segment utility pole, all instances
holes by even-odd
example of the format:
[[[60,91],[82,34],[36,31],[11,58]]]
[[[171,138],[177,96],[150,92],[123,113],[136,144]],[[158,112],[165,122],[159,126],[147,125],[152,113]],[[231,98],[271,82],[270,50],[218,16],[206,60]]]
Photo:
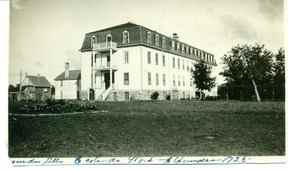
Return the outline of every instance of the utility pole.
[[[19,87],[18,99],[20,102],[21,98],[21,96],[22,92],[21,94],[22,90],[22,80],[23,74],[22,70],[20,70],[20,74]]]

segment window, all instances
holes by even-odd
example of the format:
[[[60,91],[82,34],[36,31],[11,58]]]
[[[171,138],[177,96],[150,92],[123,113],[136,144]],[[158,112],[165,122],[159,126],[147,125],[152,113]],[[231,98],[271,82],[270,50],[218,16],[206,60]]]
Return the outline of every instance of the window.
[[[166,55],[162,55],[162,65],[165,66],[166,65],[165,56]]]
[[[180,58],[178,58],[178,69],[180,69]]]
[[[156,46],[160,46],[159,37],[159,35],[157,33],[155,36],[155,44]]]
[[[182,58],[182,69],[185,70],[184,58],[183,60]]]
[[[173,57],[173,62],[172,60],[173,68],[175,68],[175,57]]]
[[[91,54],[91,67],[93,67],[93,54]]]
[[[201,59],[205,60],[203,54],[203,52],[201,50],[200,53]]]
[[[175,48],[175,41],[172,40],[171,45],[172,50],[176,49]]]
[[[156,84],[158,87],[159,83],[159,75],[160,74],[156,73]]]
[[[178,76],[178,86],[181,86],[180,76]]]
[[[129,85],[129,73],[127,72],[128,73],[124,73],[124,85]]]
[[[175,75],[173,75],[173,86],[176,87],[176,84]]]
[[[185,87],[185,80],[183,75],[183,87]]]
[[[180,49],[180,44],[181,43],[177,42],[177,49],[175,50],[179,51]]]
[[[110,42],[112,42],[112,35],[110,34],[109,33],[106,37],[106,45],[107,47],[110,46]]]
[[[151,73],[149,71],[148,73],[148,85],[152,85],[151,77]]]
[[[193,71],[193,62],[191,62],[191,67],[190,71]]]
[[[124,96],[125,100],[129,100],[130,99],[129,94],[129,92],[124,92]]]
[[[164,87],[166,84],[166,75],[164,73],[162,76],[162,81]]]
[[[128,51],[124,51],[124,64],[128,64],[129,62],[129,55]]]
[[[129,33],[126,29],[122,34],[122,43],[125,44],[129,43],[130,42],[129,37]]]
[[[97,42],[96,36],[92,36],[91,41],[91,46],[94,50],[94,48]]]
[[[96,64],[97,54],[95,54],[94,57],[94,62],[96,66]]]
[[[158,53],[155,53],[155,64],[158,65]]]
[[[164,48],[165,50],[166,46],[166,38],[164,37],[162,37],[162,48]]]
[[[149,30],[147,33],[147,42],[148,44],[152,44],[152,34]]]
[[[149,50],[147,53],[147,63],[150,64],[151,64],[151,52]]]
[[[63,81],[61,79],[60,84],[61,88],[63,85]]]

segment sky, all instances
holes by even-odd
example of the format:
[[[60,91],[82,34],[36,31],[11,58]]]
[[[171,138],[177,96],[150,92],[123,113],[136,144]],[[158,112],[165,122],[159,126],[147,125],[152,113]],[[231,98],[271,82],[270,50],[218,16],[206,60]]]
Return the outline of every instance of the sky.
[[[9,83],[14,84],[19,82],[20,70],[31,75],[45,75],[53,84],[53,79],[64,70],[64,63],[69,60],[71,69],[80,69],[80,65],[81,53],[79,52],[85,33],[128,22],[132,22],[152,29],[169,36],[173,33],[178,33],[181,41],[214,54],[218,66],[214,69],[213,76],[217,76],[217,83],[220,84],[224,80],[218,74],[223,68],[221,57],[230,50],[234,45],[247,43],[250,44],[258,43],[263,44],[269,49],[276,53],[279,48],[284,46],[284,33],[283,0],[12,0],[11,4],[10,25],[10,44],[9,67]]]

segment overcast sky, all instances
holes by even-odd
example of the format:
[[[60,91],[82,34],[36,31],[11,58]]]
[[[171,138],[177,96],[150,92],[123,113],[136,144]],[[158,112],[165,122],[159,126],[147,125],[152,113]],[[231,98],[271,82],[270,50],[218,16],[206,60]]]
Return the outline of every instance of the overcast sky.
[[[147,27],[167,35],[172,35],[173,32],[177,32],[181,40],[185,42],[214,54],[217,62],[219,65],[216,69],[218,73],[222,68],[220,58],[236,44],[247,43],[253,44],[257,42],[263,44],[274,52],[284,45],[283,0],[12,0],[11,11],[9,82],[15,84],[19,79],[19,73],[21,69],[29,74],[35,75],[38,74],[44,75],[52,82],[54,78],[64,70],[64,62],[68,60],[71,64],[71,69],[80,69],[80,50],[85,33],[120,24],[130,21]],[[217,78],[218,82],[222,82],[220,78]]]

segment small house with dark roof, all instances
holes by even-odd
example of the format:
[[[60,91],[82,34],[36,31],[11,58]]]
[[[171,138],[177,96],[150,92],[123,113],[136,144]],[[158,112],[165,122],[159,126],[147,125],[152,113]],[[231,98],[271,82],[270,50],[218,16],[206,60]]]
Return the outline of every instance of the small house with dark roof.
[[[44,100],[48,99],[52,97],[51,92],[52,85],[50,83],[45,76],[43,76],[37,75],[37,76],[25,74],[25,76],[22,82],[22,84],[21,99],[28,100]]]
[[[55,86],[55,99],[79,99],[80,95],[81,84],[80,79],[81,81],[81,71],[79,70],[70,70],[70,66],[69,62],[66,62],[65,65],[65,71],[63,72],[54,79],[56,83]]]

